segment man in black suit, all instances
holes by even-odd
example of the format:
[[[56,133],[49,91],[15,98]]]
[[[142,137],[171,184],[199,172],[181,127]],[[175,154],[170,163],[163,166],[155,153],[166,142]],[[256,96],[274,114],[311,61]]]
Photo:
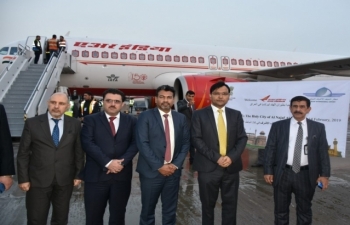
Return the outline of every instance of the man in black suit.
[[[291,119],[283,120],[273,123],[269,133],[268,139],[265,150],[264,179],[268,184],[272,184],[274,188],[275,216],[275,225],[289,224],[289,208],[291,201],[291,194],[294,193],[297,206],[297,225],[304,225],[312,223],[312,217],[311,202],[313,198],[316,186],[318,182],[323,183],[323,190],[328,189],[328,179],[330,175],[330,162],[328,152],[328,146],[324,124],[307,119],[306,116],[311,110],[309,99],[303,96],[297,96],[291,99],[290,106],[290,110],[293,116]]]
[[[86,116],[84,119],[84,123],[81,134],[82,147],[86,154],[86,165],[81,175],[85,183],[84,195],[86,216],[86,224],[89,225],[103,224],[103,218],[107,202],[109,203],[109,209],[110,213],[109,224],[125,224],[125,215],[127,203],[130,195],[133,166],[132,160],[138,151],[135,140],[136,117],[120,112],[124,104],[125,98],[125,94],[119,90],[115,89],[108,89],[103,94],[103,105],[104,111]]]
[[[78,186],[82,181],[77,177],[84,165],[84,153],[81,148],[80,139],[80,135],[81,123],[76,119],[63,114],[69,107],[69,102],[66,94],[58,92],[52,95],[48,102],[48,113],[37,116],[26,120],[21,138],[17,159],[18,179],[19,187],[26,192],[26,204],[28,224],[32,225],[36,224],[39,225],[46,224],[51,203],[53,205],[51,224],[67,225],[68,221],[69,204],[73,189],[73,186]]]
[[[0,106],[0,183],[4,184],[5,188],[5,190],[8,190],[12,185],[13,180],[11,176],[15,174],[14,160],[14,156],[11,136],[9,127],[6,113],[3,105],[1,103]]]
[[[194,103],[195,92],[194,92],[190,90],[186,92],[186,98],[178,101],[177,104],[177,109],[178,111],[186,116],[187,122],[189,128],[190,130],[191,124],[192,114],[195,109],[195,101]],[[195,149],[191,143],[190,150],[189,149],[190,156],[189,161],[192,166],[194,158],[195,153]]]
[[[221,189],[222,209],[222,224],[227,225],[236,224],[237,201],[239,182],[239,172],[242,168],[241,155],[246,145],[247,137],[244,128],[242,115],[239,111],[226,107],[230,94],[230,89],[228,85],[221,81],[211,85],[210,92],[211,106],[206,107],[193,113],[191,131],[192,143],[196,149],[196,153],[193,168],[198,171],[198,179],[200,198],[202,205],[202,225],[214,225],[214,210],[218,195]]]
[[[160,195],[162,202],[162,224],[172,225],[176,225],[176,213],[178,198],[179,186],[183,162],[188,152],[190,144],[190,136],[185,116],[175,111],[171,110],[174,103],[175,89],[167,85],[163,85],[157,88],[157,93],[156,100],[157,108],[143,112],[139,116],[136,133],[137,146],[139,150],[139,155],[137,167],[137,171],[140,175],[141,193],[142,208],[140,218],[140,225],[148,225],[155,224],[155,210]]]

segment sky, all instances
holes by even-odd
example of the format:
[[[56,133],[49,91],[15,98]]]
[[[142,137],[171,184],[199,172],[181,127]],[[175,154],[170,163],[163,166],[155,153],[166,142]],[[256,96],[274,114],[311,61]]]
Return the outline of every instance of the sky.
[[[71,37],[89,37],[137,41],[137,40],[173,43],[210,45],[298,52],[303,52],[350,56],[350,31],[349,27],[350,15],[350,0],[344,0],[214,0],[93,0],[61,0],[57,1],[39,0],[0,0],[0,47],[17,40],[23,40],[30,36],[40,35],[50,37],[54,34],[59,35],[64,35],[69,31]]]

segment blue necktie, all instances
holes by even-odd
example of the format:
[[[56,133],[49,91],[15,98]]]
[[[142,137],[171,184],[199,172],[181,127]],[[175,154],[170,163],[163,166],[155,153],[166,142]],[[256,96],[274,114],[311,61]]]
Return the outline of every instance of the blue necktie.
[[[52,134],[53,141],[56,146],[57,147],[59,143],[59,130],[58,123],[60,119],[56,119],[52,118],[52,119],[55,123],[55,124]]]

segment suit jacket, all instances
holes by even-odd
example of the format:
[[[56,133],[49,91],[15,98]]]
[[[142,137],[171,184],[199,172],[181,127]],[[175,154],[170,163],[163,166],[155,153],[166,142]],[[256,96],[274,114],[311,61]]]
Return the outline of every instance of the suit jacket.
[[[192,125],[191,124],[191,120],[193,111],[195,110],[195,106],[193,104],[193,109],[191,110],[189,106],[188,108],[188,102],[184,99],[177,101],[177,106],[178,112],[179,112],[185,115],[187,120],[188,126]]]
[[[34,40],[34,44],[36,48],[37,47],[39,55],[40,54],[42,54],[42,49],[40,40]]]
[[[81,134],[81,140],[83,149],[86,153],[86,162],[85,167],[81,175],[84,181],[89,182],[107,181],[112,179],[117,180],[126,180],[132,178],[132,160],[138,151],[135,140],[135,134],[136,118],[130,115],[120,113],[120,118],[119,127],[115,136],[112,135],[112,132],[107,118],[105,112],[101,112],[93,114],[84,117],[84,123]],[[124,168],[121,172],[114,174],[106,174],[108,169],[105,166],[113,159],[123,159]]]
[[[288,154],[290,123],[290,118],[273,123],[269,133],[268,140],[265,149],[265,153],[264,174],[274,175],[273,185],[276,186],[280,181],[287,162]],[[330,161],[328,151],[328,146],[324,124],[307,119],[308,139],[307,137],[308,153],[308,161],[310,182],[312,186],[316,186],[316,182],[319,176],[330,177]]]
[[[12,141],[9,126],[5,110],[3,105],[1,103],[0,106],[0,176],[7,175],[15,175],[14,158],[13,148]]]
[[[137,167],[136,171],[148,178],[154,178],[160,174],[157,170],[164,165],[164,158],[166,147],[166,138],[162,119],[158,108],[154,108],[140,114],[137,123],[136,140],[139,151],[139,155]],[[181,176],[181,168],[190,146],[190,136],[185,116],[175,111],[171,111],[174,127],[175,144],[173,157],[171,162],[180,169],[175,171],[174,176]]]
[[[208,106],[200,110],[195,111],[192,117],[191,132],[192,142],[197,151],[194,160],[193,169],[202,172],[210,172],[218,168],[217,160],[221,157],[220,152],[217,128],[212,107]],[[226,155],[232,160],[232,164],[226,169],[230,173],[235,173],[242,170],[242,164],[241,155],[245,148],[247,141],[247,136],[244,127],[242,115],[239,111],[226,107],[225,108],[225,113],[227,124],[226,123],[227,131],[227,146]]]
[[[84,164],[84,154],[81,147],[79,133],[80,135],[81,123],[76,119],[64,115],[63,133],[58,146],[56,147],[52,139],[48,118],[48,114],[43,114],[36,117],[30,118],[26,120],[21,138],[21,140],[17,157],[18,179],[18,183],[30,182],[32,187],[47,187],[52,184],[55,177],[58,185],[62,186],[72,184],[74,179],[78,179],[78,175]]]

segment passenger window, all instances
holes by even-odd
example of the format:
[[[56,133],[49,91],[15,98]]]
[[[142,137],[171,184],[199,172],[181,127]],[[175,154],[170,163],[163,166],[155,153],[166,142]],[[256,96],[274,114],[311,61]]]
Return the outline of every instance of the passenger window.
[[[253,63],[254,66],[258,66],[258,61],[256,60],[254,60]]]
[[[114,59],[118,59],[118,53],[116,52],[112,52],[111,54],[111,58]]]
[[[237,60],[235,59],[231,59],[231,65],[237,65]]]
[[[279,64],[276,60],[274,63],[274,67],[279,67]]]
[[[260,66],[265,67],[265,61],[260,61]]]
[[[240,59],[239,61],[239,65],[244,65],[244,60]]]
[[[272,62],[271,61],[267,61],[267,65],[268,67],[272,67]]]
[[[98,58],[99,56],[99,52],[95,51],[93,51],[92,54],[92,58]]]
[[[109,53],[105,51],[104,52],[103,51],[101,55],[102,57],[103,58],[108,58],[109,54]]]
[[[198,60],[199,63],[204,63],[204,58],[203,57],[199,57]]]
[[[251,60],[246,60],[246,64],[247,66],[251,66]]]
[[[180,57],[178,56],[174,56],[174,61],[176,62],[180,62]]]

